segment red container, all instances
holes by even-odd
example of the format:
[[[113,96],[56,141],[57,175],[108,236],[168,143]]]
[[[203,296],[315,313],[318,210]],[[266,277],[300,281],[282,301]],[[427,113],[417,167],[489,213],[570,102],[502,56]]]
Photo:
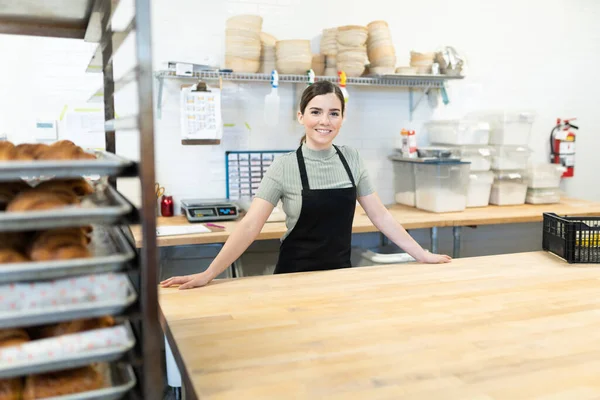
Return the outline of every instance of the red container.
[[[170,217],[174,215],[174,205],[172,196],[167,196],[163,195],[161,201],[161,215],[164,217]]]

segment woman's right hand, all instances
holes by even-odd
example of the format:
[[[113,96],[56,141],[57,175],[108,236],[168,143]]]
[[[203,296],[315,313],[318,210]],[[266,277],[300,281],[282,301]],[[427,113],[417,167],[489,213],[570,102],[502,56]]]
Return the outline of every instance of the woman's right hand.
[[[209,271],[205,271],[201,273],[183,276],[177,276],[169,278],[165,280],[160,283],[161,287],[165,288],[170,287],[176,285],[180,285],[179,290],[191,289],[197,287],[201,287],[207,285],[211,280],[212,282],[212,278],[207,272]]]

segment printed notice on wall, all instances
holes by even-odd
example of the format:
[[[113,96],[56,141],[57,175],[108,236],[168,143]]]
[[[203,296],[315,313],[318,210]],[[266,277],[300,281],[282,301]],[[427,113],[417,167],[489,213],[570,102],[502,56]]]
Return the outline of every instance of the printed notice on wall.
[[[182,139],[221,139],[223,130],[222,124],[221,105],[221,94],[219,89],[210,88],[208,91],[196,91],[191,87],[185,87],[181,89],[181,131]]]

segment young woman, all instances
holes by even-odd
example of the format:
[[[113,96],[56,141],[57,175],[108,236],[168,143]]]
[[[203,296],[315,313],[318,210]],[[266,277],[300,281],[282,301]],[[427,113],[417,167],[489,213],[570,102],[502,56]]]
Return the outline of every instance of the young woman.
[[[427,253],[389,213],[373,189],[366,170],[357,150],[344,146],[332,145],[344,121],[345,104],[342,92],[335,84],[325,81],[320,81],[306,88],[302,96],[297,117],[306,130],[298,151],[279,157],[269,168],[248,211],[229,238],[221,251],[206,271],[193,275],[172,277],[160,283],[164,287],[180,285],[180,289],[187,289],[206,285],[240,257],[258,235],[274,207],[281,198],[287,218],[286,223],[288,230],[283,237],[275,273],[285,273],[334,269],[350,267],[352,225],[357,199],[375,226],[392,241],[421,263],[450,263],[450,256]]]

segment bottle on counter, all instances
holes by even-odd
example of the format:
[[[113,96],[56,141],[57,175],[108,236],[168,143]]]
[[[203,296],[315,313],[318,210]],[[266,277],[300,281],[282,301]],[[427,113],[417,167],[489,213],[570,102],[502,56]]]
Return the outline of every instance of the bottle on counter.
[[[401,131],[401,141],[402,145],[401,150],[403,157],[413,158],[417,158],[417,148],[416,135],[414,130],[408,130],[403,128]]]
[[[164,217],[172,217],[174,214],[174,205],[173,198],[174,197],[170,196],[163,195],[161,201],[161,215]]]

